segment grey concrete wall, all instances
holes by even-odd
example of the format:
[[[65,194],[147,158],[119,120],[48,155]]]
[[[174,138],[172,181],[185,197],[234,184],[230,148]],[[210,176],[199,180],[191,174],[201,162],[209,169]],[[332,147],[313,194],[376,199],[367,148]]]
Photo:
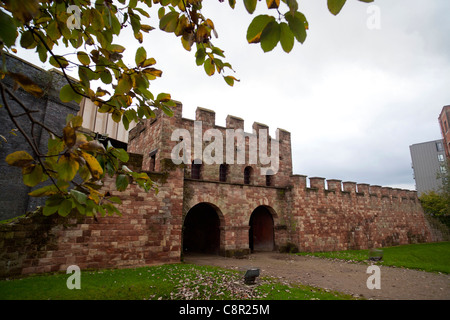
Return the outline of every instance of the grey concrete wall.
[[[437,143],[441,143],[443,148],[443,140],[434,140],[432,141],[410,145],[410,150],[414,174],[414,178],[416,183],[416,187],[419,197],[423,192],[434,191],[438,191],[442,186],[441,179],[436,178],[441,169],[441,166],[445,167],[445,153],[444,149],[439,150],[438,152]],[[439,161],[439,155],[441,155],[441,159],[444,161]]]
[[[39,99],[20,88],[13,92],[27,107],[40,112],[33,113],[33,117],[57,132],[62,132],[67,114],[76,114],[80,108],[75,102],[69,103],[62,103],[59,98],[59,90],[68,82],[61,73],[55,70],[46,71],[14,56],[5,54],[7,70],[16,73],[22,73],[34,81],[46,93]],[[36,206],[42,204],[43,199],[29,197],[28,193],[32,190],[23,184],[22,179],[21,169],[9,166],[5,160],[6,156],[15,151],[23,150],[34,156],[33,152],[22,135],[16,131],[17,137],[9,132],[16,127],[9,117],[4,106],[0,111],[0,134],[6,138],[7,142],[2,141],[0,145],[0,221],[25,214],[28,210],[34,210]],[[37,125],[34,129],[34,135],[39,142],[41,150],[46,150],[48,134]],[[8,103],[16,114],[22,113],[23,109],[7,95]],[[26,115],[17,119],[20,125],[30,133],[31,129]],[[7,75],[1,82],[10,89],[14,89],[14,81]],[[0,60],[0,67],[4,63]]]

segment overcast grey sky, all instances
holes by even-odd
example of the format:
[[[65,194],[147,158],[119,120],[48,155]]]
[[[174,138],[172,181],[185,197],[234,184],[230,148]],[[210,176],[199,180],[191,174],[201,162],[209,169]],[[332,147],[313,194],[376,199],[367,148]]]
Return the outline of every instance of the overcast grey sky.
[[[228,113],[245,119],[245,129],[250,132],[253,121],[269,124],[271,135],[275,134],[276,127],[291,131],[294,173],[368,184],[414,189],[409,145],[441,138],[437,118],[443,106],[450,104],[450,0],[376,0],[371,4],[349,0],[337,17],[327,11],[326,0],[299,0],[300,9],[307,17],[309,23],[308,38],[302,46],[298,42],[289,54],[284,53],[279,44],[272,52],[264,53],[259,45],[248,45],[245,38],[247,27],[256,14],[267,13],[264,2],[258,2],[259,9],[252,16],[246,12],[241,1],[237,1],[236,9],[232,10],[226,2],[204,1],[203,14],[214,21],[219,37],[212,42],[225,51],[226,61],[230,62],[236,72],[234,76],[241,80],[230,88],[220,76],[208,77],[202,69],[195,64],[194,51],[188,52],[181,47],[180,39],[156,29],[144,37],[144,44],[148,55],[156,59],[158,68],[163,69],[163,77],[151,83],[152,92],[171,92],[172,98],[183,102],[183,117],[194,119],[197,106],[212,109],[216,112],[216,123],[223,126]],[[380,14],[380,29],[370,30],[366,20],[373,18],[373,11],[367,12],[369,5],[376,5]],[[134,63],[134,46],[138,47],[138,43],[127,39],[118,42],[130,49],[130,64]]]

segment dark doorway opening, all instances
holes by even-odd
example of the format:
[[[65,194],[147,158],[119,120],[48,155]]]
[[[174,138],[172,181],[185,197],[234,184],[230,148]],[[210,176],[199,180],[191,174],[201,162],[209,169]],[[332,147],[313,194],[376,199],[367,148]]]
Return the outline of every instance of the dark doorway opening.
[[[251,252],[260,251],[274,251],[274,224],[272,215],[268,208],[262,206],[258,206],[253,212],[250,218],[249,241],[249,245]]]
[[[196,253],[215,254],[219,254],[220,250],[220,222],[219,217],[215,208],[209,204],[205,203],[200,203],[190,209],[185,218],[183,228],[183,249],[184,253]]]

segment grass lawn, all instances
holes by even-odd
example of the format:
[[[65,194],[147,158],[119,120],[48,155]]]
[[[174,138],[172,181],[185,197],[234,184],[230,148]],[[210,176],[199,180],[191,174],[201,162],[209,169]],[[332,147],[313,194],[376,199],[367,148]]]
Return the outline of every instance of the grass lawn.
[[[422,270],[430,272],[440,272],[448,274],[450,273],[450,242],[441,242],[437,243],[433,243],[415,244],[398,246],[381,248],[383,251],[383,257],[381,265],[390,266],[402,267]],[[297,253],[300,255],[307,255],[335,259],[339,259],[357,261],[367,261],[369,252],[369,250],[349,250],[345,251],[324,252],[310,253]]]
[[[157,300],[161,299],[166,300],[172,299],[177,300],[189,299],[204,300],[243,300],[250,299],[265,300],[346,300],[353,299],[351,296],[318,288],[299,285],[288,285],[269,278],[258,279],[258,286],[250,287],[243,284],[243,274],[238,272],[214,267],[198,266],[186,264],[169,264],[171,265],[156,266],[131,269],[124,269],[93,271],[81,271],[81,289],[68,290],[66,282],[70,275],[64,274],[41,275],[18,279],[0,281],[0,299],[37,300],[67,300],[71,299],[86,300],[100,299],[105,300],[139,300],[148,299]]]

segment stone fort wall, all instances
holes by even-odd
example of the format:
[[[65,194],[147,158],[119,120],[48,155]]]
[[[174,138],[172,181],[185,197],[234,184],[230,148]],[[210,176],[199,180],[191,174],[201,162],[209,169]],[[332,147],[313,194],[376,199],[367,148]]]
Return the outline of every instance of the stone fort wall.
[[[193,120],[181,118],[182,106],[178,105],[172,118],[158,112],[156,118],[144,121],[131,130],[128,151],[132,153],[130,167],[147,172],[160,188],[158,193],[146,193],[133,183],[123,192],[116,192],[113,179],[106,178],[103,190],[122,198],[122,217],[75,218],[45,217],[39,214],[30,215],[0,226],[0,277],[43,272],[64,271],[70,265],[78,265],[81,269],[134,267],[154,264],[179,262],[183,255],[183,237],[185,233],[185,220],[198,204],[206,204],[218,215],[218,253],[227,256],[249,254],[252,248],[252,217],[254,212],[262,208],[269,214],[273,222],[273,250],[281,249],[290,243],[301,251],[322,251],[369,248],[431,241],[430,231],[417,197],[417,192],[315,177],[309,177],[292,174],[292,166],[290,133],[281,129],[277,129],[275,138],[279,143],[280,156],[278,172],[269,180],[258,172],[264,165],[260,163],[248,164],[249,151],[246,155],[246,163],[229,165],[224,181],[220,179],[220,164],[202,165],[200,177],[192,178],[192,162],[175,165],[171,158],[171,152],[180,140],[171,141],[173,130],[184,128],[194,137]],[[208,129],[216,129],[224,134],[227,128],[244,128],[243,119],[228,115],[226,127],[216,126],[214,111],[198,108],[195,121],[202,121],[202,136]],[[245,169],[250,166],[253,172],[250,181],[245,181]],[[266,124],[254,123],[253,129],[267,128]],[[247,151],[250,141],[249,136],[244,145]],[[202,151],[211,143],[202,143]],[[213,232],[207,228],[203,232]]]

